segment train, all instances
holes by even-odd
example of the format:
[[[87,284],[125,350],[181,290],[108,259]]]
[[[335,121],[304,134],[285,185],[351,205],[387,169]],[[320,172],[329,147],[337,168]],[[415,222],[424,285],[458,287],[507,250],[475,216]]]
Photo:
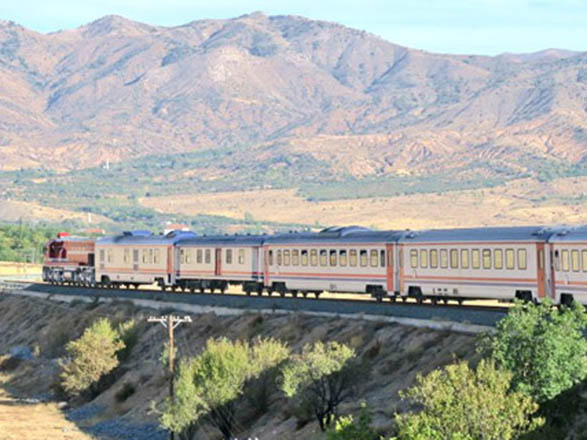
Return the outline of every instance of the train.
[[[172,231],[165,235],[138,230],[93,240],[61,234],[47,243],[42,278],[48,283],[90,287],[129,288],[155,284],[163,290],[190,292],[224,292],[232,285],[237,285],[248,295],[272,294],[317,297],[325,291],[366,294],[380,301],[412,298],[417,302],[442,302],[487,299],[503,301],[521,300],[539,302],[549,297],[555,304],[569,305],[574,301],[587,305],[587,225],[575,226],[530,226],[453,229],[377,231],[358,226],[329,227],[317,232],[308,231],[268,234],[201,235],[185,231]]]

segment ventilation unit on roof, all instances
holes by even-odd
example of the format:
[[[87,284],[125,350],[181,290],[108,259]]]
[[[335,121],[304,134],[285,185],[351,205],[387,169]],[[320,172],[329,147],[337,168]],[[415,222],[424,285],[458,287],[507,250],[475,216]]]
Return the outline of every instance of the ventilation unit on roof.
[[[347,235],[351,233],[360,232],[368,232],[373,230],[360,226],[352,225],[354,226],[335,226],[326,228],[320,231],[319,235],[323,236],[342,237]]]
[[[151,231],[145,230],[134,230],[132,231],[124,231],[123,234],[125,236],[142,236],[144,237],[153,235]]]

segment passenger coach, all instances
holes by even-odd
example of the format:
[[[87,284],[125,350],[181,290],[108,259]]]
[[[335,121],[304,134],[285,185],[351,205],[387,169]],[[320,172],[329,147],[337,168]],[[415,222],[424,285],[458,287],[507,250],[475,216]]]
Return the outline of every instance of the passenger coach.
[[[312,293],[318,296],[322,291],[339,292],[352,292],[367,293],[380,300],[387,295],[394,295],[396,274],[394,270],[394,262],[398,232],[380,232],[355,226],[327,228],[318,233],[293,233],[269,236],[264,241],[264,281],[266,289],[270,292],[276,291],[283,295],[288,292],[294,295]]]
[[[553,296],[556,303],[569,304],[575,299],[583,304],[587,305],[587,226],[576,228],[570,228],[562,229],[555,234],[549,239],[550,257],[554,263],[551,269],[551,283],[554,289]]]
[[[434,301],[452,299],[462,300],[467,298],[509,300],[516,298],[527,300],[540,300],[548,296],[548,263],[545,251],[546,242],[555,230],[538,227],[495,227],[489,228],[433,230],[405,233],[399,241],[400,257],[400,287],[401,295],[419,299],[430,298]]]

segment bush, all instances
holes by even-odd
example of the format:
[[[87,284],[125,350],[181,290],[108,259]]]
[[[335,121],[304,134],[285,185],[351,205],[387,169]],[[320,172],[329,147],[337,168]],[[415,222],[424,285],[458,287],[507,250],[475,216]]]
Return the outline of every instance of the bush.
[[[379,439],[378,434],[370,427],[372,420],[371,414],[365,403],[363,403],[359,412],[358,419],[355,421],[352,415],[351,415],[337,419],[333,428],[328,429],[326,436],[326,440],[375,440]]]
[[[282,388],[287,397],[293,399],[297,404],[310,410],[316,418],[322,431],[326,430],[335,417],[338,406],[341,402],[352,394],[352,386],[356,380],[354,368],[355,351],[345,345],[334,342],[324,343],[318,342],[313,345],[307,344],[300,355],[294,357],[282,370]]]
[[[512,375],[509,371],[497,369],[492,361],[482,360],[474,371],[464,362],[448,366],[440,370],[436,370],[424,377],[418,376],[414,387],[400,394],[404,398],[422,407],[421,412],[396,415],[396,421],[399,432],[398,440],[510,440],[543,424],[543,419],[530,417],[539,407],[527,394],[510,390]]]
[[[218,428],[226,439],[232,438],[238,398],[243,394],[247,381],[258,377],[266,370],[274,367],[288,357],[289,349],[279,342],[271,339],[257,339],[252,346],[245,342],[237,341],[233,342],[224,338],[208,340],[204,351],[196,357],[180,362],[177,377],[175,381],[175,400],[166,400],[160,423],[166,428],[176,432],[193,431],[195,425],[202,417],[207,416],[209,421]]]
[[[497,365],[513,372],[512,383],[515,389],[524,392],[539,402],[544,402],[571,388],[587,378],[587,341],[584,335],[587,328],[587,314],[582,305],[575,303],[571,308],[560,310],[553,307],[551,302],[547,301],[539,305],[518,303],[504,319],[498,323],[497,332],[482,342],[482,350],[488,352]]]
[[[69,394],[76,395],[96,385],[102,376],[110,372],[119,365],[116,353],[125,347],[117,331],[113,329],[110,321],[105,318],[100,318],[87,328],[79,339],[69,342],[66,347],[67,357],[60,362],[61,370],[62,387]]]
[[[127,400],[130,396],[134,394],[136,390],[134,385],[132,384],[133,383],[125,382],[121,389],[115,394],[115,399],[119,402],[123,402]]]
[[[117,354],[118,359],[120,363],[125,362],[129,357],[132,350],[138,341],[140,333],[140,328],[134,319],[118,324],[117,331],[121,339],[124,344],[124,348],[120,350]]]

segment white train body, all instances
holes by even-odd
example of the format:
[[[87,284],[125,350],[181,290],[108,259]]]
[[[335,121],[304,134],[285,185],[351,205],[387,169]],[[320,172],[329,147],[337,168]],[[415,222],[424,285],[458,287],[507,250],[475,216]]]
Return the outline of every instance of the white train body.
[[[550,273],[550,284],[554,301],[558,303],[562,302],[567,304],[572,298],[584,304],[587,304],[587,227],[565,230],[558,234],[553,235],[549,240],[549,258],[552,262]]]

